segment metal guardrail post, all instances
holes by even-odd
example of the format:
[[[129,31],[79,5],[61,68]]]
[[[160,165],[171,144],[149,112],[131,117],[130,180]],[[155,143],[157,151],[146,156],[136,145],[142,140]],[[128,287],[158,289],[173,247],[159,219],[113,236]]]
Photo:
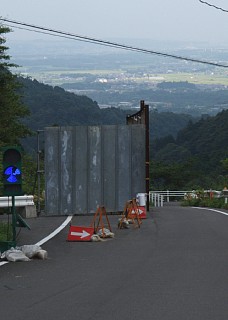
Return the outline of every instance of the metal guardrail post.
[[[164,195],[160,194],[161,193],[156,193],[150,192],[149,196],[150,202],[152,202],[155,208],[156,207],[163,207],[164,203]]]

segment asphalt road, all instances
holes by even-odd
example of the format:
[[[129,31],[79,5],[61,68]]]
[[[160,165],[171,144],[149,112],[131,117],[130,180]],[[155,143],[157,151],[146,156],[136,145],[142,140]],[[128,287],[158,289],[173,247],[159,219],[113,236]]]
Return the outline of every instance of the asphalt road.
[[[99,243],[66,242],[66,238],[69,228],[67,227],[54,238],[41,246],[48,251],[49,257],[46,261],[34,260],[30,262],[10,263],[0,268],[0,309],[1,319],[8,320],[44,320],[48,319],[63,320],[77,319],[84,320],[146,320],[150,319],[161,320],[228,320],[228,216],[212,211],[174,206],[170,207],[155,208],[144,221],[140,229],[117,230],[117,216],[110,217],[111,225],[116,238]],[[88,225],[91,221],[91,217],[74,217],[73,224],[78,225]],[[21,237],[25,236],[26,230],[22,231]]]

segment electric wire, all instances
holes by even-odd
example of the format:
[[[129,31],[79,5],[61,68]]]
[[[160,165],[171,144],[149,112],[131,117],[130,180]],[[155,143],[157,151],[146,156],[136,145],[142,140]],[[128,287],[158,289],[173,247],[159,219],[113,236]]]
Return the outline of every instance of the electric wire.
[[[197,59],[185,57],[178,55],[171,54],[152,50],[140,48],[133,46],[118,43],[89,37],[62,31],[34,25],[26,23],[8,19],[0,18],[0,20],[5,22],[22,26],[24,27],[19,27],[25,29],[32,32],[34,28],[37,32],[59,37],[65,38],[78,41],[87,42],[100,45],[126,50],[143,53],[155,55],[166,57],[174,58],[175,59],[187,61],[219,67],[228,68],[228,65],[220,63]],[[31,27],[33,29],[27,29]]]
[[[95,44],[92,41],[80,39],[75,39],[71,37],[73,36],[66,36],[58,34],[56,34],[49,32],[41,31],[37,30],[33,30],[28,28],[23,27],[15,26],[9,24],[5,24],[3,25],[7,26],[11,28],[14,28],[28,31],[38,33],[52,36],[62,38],[68,39],[75,40],[83,42],[85,42]]]
[[[224,8],[216,6],[216,5],[209,3],[205,1],[199,0],[200,3],[201,1],[201,3],[214,8],[221,11],[228,13],[228,10],[224,9]]]

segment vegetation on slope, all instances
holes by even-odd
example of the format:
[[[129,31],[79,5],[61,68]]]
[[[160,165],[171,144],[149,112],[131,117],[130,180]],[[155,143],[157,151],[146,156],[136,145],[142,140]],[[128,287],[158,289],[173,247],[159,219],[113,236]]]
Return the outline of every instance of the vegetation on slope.
[[[126,123],[126,116],[135,112],[136,111],[128,110],[124,111],[117,108],[112,108],[100,109],[97,103],[91,99],[85,96],[80,96],[66,91],[59,87],[54,87],[40,83],[38,81],[27,78],[20,78],[20,81],[23,86],[21,93],[23,96],[24,103],[29,107],[30,115],[24,122],[27,126],[33,130],[41,130],[45,127],[54,125],[63,126],[88,125],[101,125],[124,124]],[[159,113],[155,112],[150,112],[150,140],[170,134],[175,137],[180,129],[184,128],[190,120],[194,121],[196,120],[189,115],[183,114],[177,114],[170,112]]]
[[[4,46],[6,41],[4,35],[10,32],[10,28],[0,25],[0,108],[1,112],[0,123],[0,146],[15,144],[19,144],[20,138],[30,135],[30,131],[20,120],[25,117],[28,116],[29,112],[28,108],[22,103],[20,95],[18,93],[18,89],[20,86],[16,76],[11,73],[10,70],[13,67],[18,67],[10,62],[10,57],[7,53],[8,47]]]
[[[228,185],[228,170],[227,166],[228,152],[228,146],[227,142],[228,132],[228,110],[225,110],[213,117],[209,117],[205,119],[201,119],[195,123],[190,122],[186,128],[180,130],[176,138],[169,136],[162,139],[155,140],[152,145],[153,152],[151,153],[152,163],[152,185],[153,189],[173,188],[184,189],[195,189],[200,188],[211,189],[222,189]]]

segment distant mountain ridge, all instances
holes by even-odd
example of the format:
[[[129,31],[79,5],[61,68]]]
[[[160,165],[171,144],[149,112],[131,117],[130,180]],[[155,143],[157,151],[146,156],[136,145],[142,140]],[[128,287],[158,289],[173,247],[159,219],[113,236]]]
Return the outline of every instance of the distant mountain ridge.
[[[126,124],[126,115],[135,113],[135,110],[123,110],[115,108],[100,109],[96,101],[94,101],[86,96],[80,96],[66,91],[59,87],[53,87],[28,78],[20,78],[20,80],[23,85],[22,94],[24,103],[28,106],[31,114],[26,120],[23,120],[27,126],[33,130],[40,130],[47,126],[51,126],[55,125],[62,126],[89,125],[103,125]],[[189,121],[194,119],[189,115],[181,114],[177,114],[170,112],[162,113],[150,112],[150,137],[152,140],[156,138],[165,136],[170,134],[176,136],[179,130],[185,127]]]

